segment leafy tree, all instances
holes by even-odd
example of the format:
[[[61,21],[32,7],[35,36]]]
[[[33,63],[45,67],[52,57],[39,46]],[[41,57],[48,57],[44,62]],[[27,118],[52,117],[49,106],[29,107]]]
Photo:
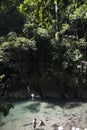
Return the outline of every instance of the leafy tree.
[[[29,77],[27,77],[29,72],[29,75],[33,70],[32,66],[33,68],[34,57],[33,57],[35,50],[36,52],[35,42],[28,39],[24,37],[16,37],[18,36],[14,33],[9,33],[8,38],[7,36],[7,41],[2,43],[1,48],[2,53],[1,54],[1,60],[4,65],[5,67],[6,65],[6,70],[3,70],[5,75],[5,87],[6,85],[5,89],[7,88],[8,91],[15,90],[20,90],[21,88],[26,89],[27,87],[27,81]],[[9,83],[8,81],[9,79]],[[17,83],[17,87],[16,85]]]
[[[11,31],[16,31],[14,32],[21,33],[22,31],[22,27],[24,23],[25,18],[24,17],[18,10],[17,6],[20,4],[19,0],[11,1],[13,0],[9,0],[5,1],[1,1],[0,8],[0,36],[5,35]]]
[[[8,115],[11,108],[15,108],[14,107],[11,103],[9,103],[5,106],[4,106],[0,104],[0,112],[2,112],[4,116],[7,116]]]
[[[28,85],[33,91],[36,91],[42,95],[43,95],[44,91],[46,96],[48,90],[52,95],[52,92],[57,92],[59,96],[68,97],[72,96],[73,97],[81,97],[84,92],[84,88],[86,88],[87,79],[86,77],[87,73],[86,71],[87,67],[86,62],[87,58],[86,53],[87,55],[87,27],[86,29],[87,23],[87,2],[84,0],[78,1],[80,0],[66,0],[68,1],[60,0],[36,0],[38,1],[32,0],[33,1],[27,0],[22,1],[16,0],[14,1],[10,0],[7,1],[0,1],[0,36],[1,34],[0,41],[0,85],[3,90],[7,88],[6,92],[7,91],[11,92],[11,91],[28,89],[27,88]]]

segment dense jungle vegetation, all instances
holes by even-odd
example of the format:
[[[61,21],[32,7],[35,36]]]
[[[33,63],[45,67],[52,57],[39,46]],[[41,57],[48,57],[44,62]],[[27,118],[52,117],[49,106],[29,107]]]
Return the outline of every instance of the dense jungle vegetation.
[[[29,90],[38,94],[42,97],[63,98],[87,98],[87,39],[87,1],[85,0],[26,0],[0,0],[0,95],[5,97],[9,97],[10,93],[20,91],[24,91],[27,93]]]

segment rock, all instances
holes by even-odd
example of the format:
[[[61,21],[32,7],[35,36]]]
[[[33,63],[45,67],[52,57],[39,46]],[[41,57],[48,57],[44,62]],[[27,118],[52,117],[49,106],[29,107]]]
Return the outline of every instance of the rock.
[[[84,128],[84,130],[87,130],[87,128]]]
[[[45,124],[41,119],[38,125],[39,126],[45,126]]]
[[[76,128],[74,127],[72,127],[71,130],[76,130]]]
[[[63,126],[59,126],[58,129],[59,130],[64,130]]]
[[[76,130],[80,130],[80,128],[76,128]]]

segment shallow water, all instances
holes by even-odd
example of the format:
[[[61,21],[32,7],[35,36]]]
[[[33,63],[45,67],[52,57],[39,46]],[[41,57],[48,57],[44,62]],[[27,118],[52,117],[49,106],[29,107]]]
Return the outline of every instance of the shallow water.
[[[84,121],[84,119],[87,119],[87,103],[79,102],[73,102],[57,103],[59,102],[54,103],[42,101],[21,101],[23,102],[18,102],[14,103],[14,109],[11,109],[9,115],[6,117],[1,116],[0,126],[0,130],[30,130],[34,129],[32,127],[32,120],[35,118],[37,118],[38,123],[40,119],[45,120],[43,121],[49,120],[53,123],[54,122],[55,124],[55,122],[57,123],[59,119],[62,119],[67,117],[67,118],[71,116],[72,115],[76,116],[82,119],[83,119],[83,124],[86,126],[81,126],[83,127],[87,127],[86,124],[87,125]]]

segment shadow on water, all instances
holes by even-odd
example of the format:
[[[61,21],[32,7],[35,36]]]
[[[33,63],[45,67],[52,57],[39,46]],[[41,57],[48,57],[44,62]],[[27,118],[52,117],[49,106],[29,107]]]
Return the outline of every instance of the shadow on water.
[[[23,107],[23,109],[27,109],[31,112],[34,112],[35,113],[40,111],[40,102],[35,102],[33,103],[32,103],[28,105]]]
[[[4,122],[0,122],[0,127],[4,126],[6,123]]]
[[[35,130],[44,130],[46,129],[38,128]]]
[[[56,128],[60,125],[54,124],[50,127]]]
[[[75,100],[70,101],[68,100],[61,100],[63,99],[59,100],[53,100],[55,99],[51,100],[47,100],[45,101],[49,104],[44,108],[50,108],[55,109],[55,106],[58,106],[64,109],[72,109],[77,107],[82,106],[83,101]]]
[[[52,102],[50,105],[50,103],[44,107],[47,109],[52,108],[50,109],[55,109],[55,106],[58,104],[53,104]]]
[[[28,123],[30,124],[25,124],[21,127],[26,127],[27,126],[32,125],[32,123]]]
[[[25,127],[31,125],[32,125],[32,123],[28,123],[30,124],[25,124],[21,127]],[[42,128],[37,128],[34,130],[45,130]]]
[[[64,103],[60,105],[62,107],[66,109],[72,109],[77,107],[82,106],[82,103],[76,102],[66,102],[68,103]]]
[[[4,122],[3,123],[0,119],[0,127],[4,126],[5,124],[6,126],[6,123],[12,122],[18,119],[10,119],[12,120],[7,120]],[[5,117],[4,116],[4,118],[5,118]]]

